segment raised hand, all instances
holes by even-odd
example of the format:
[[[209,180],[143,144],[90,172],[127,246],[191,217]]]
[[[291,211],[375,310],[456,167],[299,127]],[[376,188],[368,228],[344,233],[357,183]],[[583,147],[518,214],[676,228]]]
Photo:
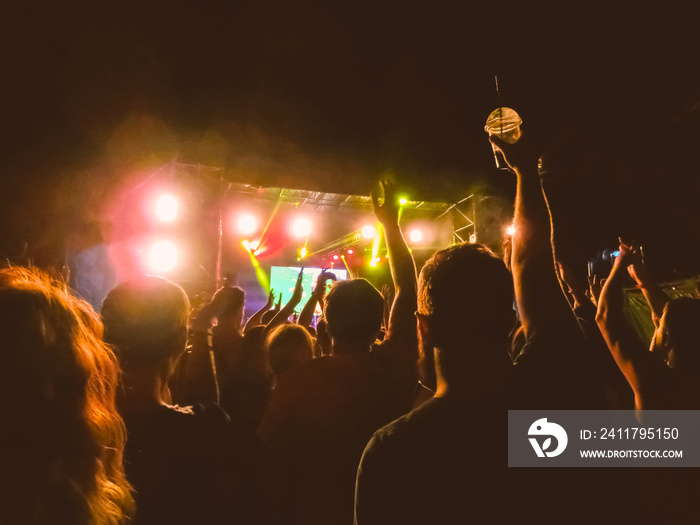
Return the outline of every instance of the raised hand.
[[[303,267],[299,273],[299,274],[297,279],[292,297],[289,302],[295,305],[295,306],[299,304],[303,296]]]
[[[642,246],[635,246],[632,256],[632,261],[627,267],[628,273],[638,285],[642,286],[651,282],[651,278],[642,257]]]
[[[330,272],[326,269],[323,269],[321,273],[318,275],[315,290],[317,293],[321,293],[322,297],[325,293],[325,289],[327,281],[331,280],[332,281],[337,281],[337,277],[334,273]]]
[[[628,272],[631,265],[641,265],[641,254],[639,246],[632,242],[625,244],[620,238],[619,250],[620,254],[616,259],[614,265],[620,267],[628,268]]]
[[[541,152],[528,138],[526,132],[522,132],[520,139],[516,142],[512,144],[507,143],[494,134],[489,137],[490,142],[502,153],[504,158],[510,167],[515,170],[518,169],[537,167]]]
[[[273,289],[271,289],[269,293],[267,302],[265,306],[267,310],[271,309],[274,304],[275,295]]]
[[[394,225],[398,224],[399,218],[399,204],[396,195],[396,188],[394,183],[387,179],[379,181],[384,193],[384,200],[383,204],[379,205],[379,195],[375,190],[371,194],[375,216],[384,225]]]
[[[589,294],[592,300],[597,304],[604,282],[604,280],[601,280],[597,274],[588,276]]]
[[[254,327],[262,324],[262,318],[264,314],[272,308],[274,304],[275,298],[274,290],[271,289],[269,293],[267,303],[259,310],[252,315],[249,319],[244,330],[244,334]],[[281,293],[280,295],[280,301],[281,299]]]
[[[264,332],[265,336],[267,336],[273,328],[283,323],[293,314],[295,309],[302,299],[303,293],[303,267],[298,276],[292,296],[288,302],[282,307],[271,321],[267,325]]]

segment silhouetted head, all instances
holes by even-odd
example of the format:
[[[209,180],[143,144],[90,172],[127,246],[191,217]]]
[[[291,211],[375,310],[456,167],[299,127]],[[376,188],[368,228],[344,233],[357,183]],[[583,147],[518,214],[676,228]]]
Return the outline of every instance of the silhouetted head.
[[[652,342],[652,347],[662,350],[667,357],[668,364],[672,367],[700,373],[700,350],[698,346],[700,339],[700,299],[682,297],[671,300],[667,303]]]
[[[225,324],[240,327],[243,318],[244,312],[245,294],[244,290],[239,287],[233,287],[227,286],[218,290],[212,298],[212,304],[216,306],[218,311],[217,318],[219,325]]]
[[[115,356],[101,340],[102,326],[97,315],[87,303],[72,296],[63,284],[52,282],[48,276],[37,270],[11,268],[0,270],[0,397],[6,401],[3,411],[3,429],[0,436],[0,523],[119,523],[131,510],[133,502],[122,466],[122,454],[125,441],[124,425],[115,408],[115,396],[119,370]]]
[[[313,346],[314,342],[310,334],[304,327],[289,323],[285,323],[275,328],[268,336],[266,342],[267,353],[270,367],[275,374],[280,374],[286,371],[294,365],[301,362],[313,359]]]
[[[190,305],[184,290],[176,284],[162,277],[145,276],[118,285],[110,292],[105,300],[101,311],[105,329],[105,341],[113,346],[118,357],[123,366],[136,367],[149,367],[178,356],[184,351],[187,339],[187,328]]]
[[[338,346],[360,350],[368,349],[378,336],[383,318],[383,298],[379,291],[365,279],[355,279],[347,281],[340,281],[333,286],[327,296],[324,313],[328,333],[331,338],[334,349]]]
[[[437,252],[429,259],[421,270],[418,289],[418,317],[420,333],[423,342],[427,339],[431,346],[445,350],[468,351],[474,352],[468,358],[474,361],[490,360],[490,356],[477,356],[478,349],[468,349],[470,342],[485,343],[505,342],[514,323],[513,299],[514,295],[512,277],[505,265],[495,254],[483,245],[463,243]]]

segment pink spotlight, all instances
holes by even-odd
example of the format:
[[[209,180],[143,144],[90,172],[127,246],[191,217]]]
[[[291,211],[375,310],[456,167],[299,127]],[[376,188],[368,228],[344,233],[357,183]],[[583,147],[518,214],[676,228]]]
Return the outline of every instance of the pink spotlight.
[[[348,249],[347,252],[348,255],[350,255],[354,254],[354,250],[352,249]]]
[[[257,231],[257,220],[251,215],[246,215],[239,216],[237,223],[237,227],[240,233],[247,235],[251,235]]]
[[[160,221],[167,222],[172,222],[177,218],[179,205],[178,200],[173,195],[165,194],[159,197],[156,202],[155,211],[156,216]]]
[[[179,255],[177,248],[172,242],[166,241],[160,241],[153,244],[148,253],[148,263],[152,271],[159,273],[167,273],[176,267],[178,263]]]
[[[292,223],[291,227],[291,231],[292,235],[298,238],[305,238],[311,233],[312,225],[310,220],[302,217],[303,218],[298,218]]]

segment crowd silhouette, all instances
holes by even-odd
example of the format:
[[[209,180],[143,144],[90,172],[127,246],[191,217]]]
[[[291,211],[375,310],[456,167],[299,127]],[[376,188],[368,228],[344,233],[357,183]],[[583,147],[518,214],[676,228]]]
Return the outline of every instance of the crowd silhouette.
[[[461,243],[438,251],[418,270],[403,236],[395,185],[386,179],[372,195],[375,214],[385,233],[392,284],[381,292],[365,279],[337,281],[332,272],[322,272],[295,322],[290,322],[303,297],[302,273],[288,303],[275,305],[275,294],[245,322],[245,291],[228,283],[194,313],[182,287],[162,277],[146,276],[118,284],[104,300],[100,318],[90,306],[40,270],[10,267],[0,271],[0,389],[9,402],[2,436],[0,523],[127,523],[148,524],[211,523],[337,525],[459,523],[693,523],[700,519],[694,504],[699,476],[678,469],[558,469],[507,468],[507,411],[518,409],[635,409],[694,410],[700,402],[700,353],[697,348],[700,298],[668,298],[643,264],[639,243],[623,239],[608,278],[582,285],[551,244],[554,224],[538,169],[539,154],[525,133],[515,145],[490,138],[517,176],[514,229],[503,258],[481,244]],[[656,329],[648,351],[624,315],[623,288],[632,284],[643,292]],[[316,305],[322,305],[322,320],[312,327]]]

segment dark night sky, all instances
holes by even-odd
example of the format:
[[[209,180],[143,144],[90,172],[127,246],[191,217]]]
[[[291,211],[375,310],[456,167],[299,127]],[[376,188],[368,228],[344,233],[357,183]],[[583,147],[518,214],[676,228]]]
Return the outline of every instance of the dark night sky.
[[[692,13],[604,9],[591,4],[558,3],[556,9],[537,8],[533,3],[401,5],[318,2],[116,2],[113,9],[67,5],[14,7],[7,12],[1,37],[3,71],[2,94],[2,252],[12,255],[24,239],[37,249],[56,249],[76,223],[94,216],[121,179],[136,170],[154,169],[172,160],[223,167],[230,180],[365,195],[381,173],[392,172],[415,198],[449,201],[475,190],[506,202],[512,197],[514,180],[496,169],[483,127],[487,114],[497,106],[492,77],[498,73],[504,102],[520,111],[528,131],[539,138],[552,162],[548,183],[565,237],[580,255],[610,243],[621,232],[644,240],[665,268],[683,273],[700,270],[695,150],[700,134],[700,77]]]

